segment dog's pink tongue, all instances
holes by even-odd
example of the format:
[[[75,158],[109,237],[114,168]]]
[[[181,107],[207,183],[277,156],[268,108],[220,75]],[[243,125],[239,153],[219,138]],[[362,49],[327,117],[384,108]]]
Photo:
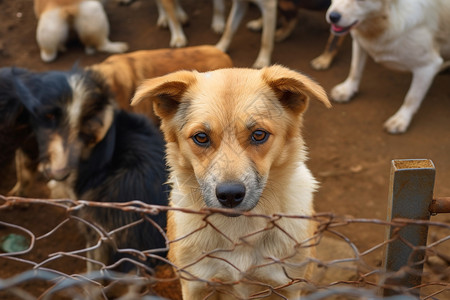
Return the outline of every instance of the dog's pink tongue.
[[[345,31],[345,29],[347,28],[343,27],[333,24],[331,24],[332,29],[333,31],[338,33],[341,32]]]

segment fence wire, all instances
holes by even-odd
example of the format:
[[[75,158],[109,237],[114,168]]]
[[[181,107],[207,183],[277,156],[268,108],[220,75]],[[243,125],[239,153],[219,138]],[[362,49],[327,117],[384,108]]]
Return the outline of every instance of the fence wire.
[[[114,249],[128,254],[136,259],[123,259],[136,265],[139,271],[125,274],[114,271],[115,267],[124,261],[118,261],[110,266],[85,255],[89,252],[112,240],[112,236],[119,231],[128,229],[142,222],[149,222],[156,227],[149,215],[154,215],[162,211],[176,210],[170,207],[149,205],[139,201],[123,203],[103,203],[79,200],[57,199],[37,199],[0,196],[0,241],[4,247],[0,251],[0,299],[165,299],[181,299],[180,276],[189,280],[201,280],[214,289],[232,291],[215,281],[206,281],[194,276],[180,266],[175,266],[158,254],[167,250],[173,242],[168,239],[163,229],[159,228],[166,240],[166,249],[146,250],[128,249]],[[325,213],[308,216],[278,214],[269,216],[244,213],[242,218],[264,218],[267,222],[266,230],[275,227],[282,218],[302,218],[318,224],[314,239],[318,252],[317,257],[307,259],[304,264],[313,264],[315,268],[311,278],[293,278],[289,284],[301,284],[305,291],[303,299],[381,299],[380,288],[396,289],[400,295],[388,299],[450,299],[450,224],[445,222],[395,219],[390,222],[374,219],[362,219]],[[397,234],[390,240],[379,238],[376,233],[384,232],[389,226],[394,226],[397,233],[404,227],[417,225],[429,227],[428,245],[424,248],[408,244],[413,251],[426,251],[421,285],[411,288],[396,286],[383,286],[384,277],[399,275],[403,272],[418,272],[414,265],[405,266],[395,274],[390,274],[382,268],[383,251],[387,244],[402,238]],[[107,232],[78,216],[77,212],[86,207],[102,207],[141,215],[141,219],[120,228]],[[211,215],[226,212],[220,209],[208,209],[197,211],[186,209],[175,209],[186,214],[202,214],[204,222],[196,231],[215,226],[207,220]],[[99,242],[86,248],[84,237],[78,230],[81,223],[97,232]],[[373,231],[373,239],[368,242],[355,241],[351,234],[352,230],[366,230],[369,234]],[[263,299],[270,295],[278,295],[277,290],[281,288],[268,286],[266,292],[254,295],[250,299]],[[140,262],[142,258],[158,259],[162,263],[153,269]],[[209,253],[204,253],[204,257],[217,257],[217,252],[234,250],[230,249],[217,249]],[[94,264],[100,270],[86,272],[86,262]],[[272,264],[286,264],[285,258],[271,258]],[[38,232],[41,224],[46,224],[46,232]],[[11,213],[18,210],[23,213],[23,218]],[[239,243],[245,243],[248,236],[239,238]],[[15,241],[8,244],[8,238],[16,237]],[[305,243],[300,243],[298,247],[305,247]],[[226,237],[225,232],[219,233]]]

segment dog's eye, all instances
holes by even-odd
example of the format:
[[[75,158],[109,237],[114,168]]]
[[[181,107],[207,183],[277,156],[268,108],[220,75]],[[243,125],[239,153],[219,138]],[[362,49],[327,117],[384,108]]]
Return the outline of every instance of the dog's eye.
[[[54,121],[56,118],[55,114],[51,113],[46,113],[48,114],[45,114],[44,118],[49,121]]]
[[[192,136],[193,141],[198,145],[204,147],[208,147],[210,144],[210,139],[208,135],[206,133],[202,132],[199,132]]]
[[[267,141],[268,138],[270,134],[267,132],[263,130],[255,130],[251,135],[251,141],[255,144],[261,144]]]

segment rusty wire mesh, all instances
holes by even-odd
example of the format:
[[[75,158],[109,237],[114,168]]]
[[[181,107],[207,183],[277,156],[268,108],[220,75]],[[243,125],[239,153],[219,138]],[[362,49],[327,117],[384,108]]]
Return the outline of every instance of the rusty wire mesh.
[[[110,240],[112,235],[121,230],[134,226],[139,222],[152,222],[148,216],[172,208],[148,205],[138,201],[123,203],[101,203],[88,201],[60,199],[55,200],[8,197],[0,196],[0,236],[13,232],[26,236],[28,243],[26,249],[14,252],[0,252],[0,299],[107,299],[111,293],[120,293],[124,299],[181,299],[179,279],[184,273],[180,266],[171,266],[170,262],[153,250],[141,251],[134,249],[115,249],[119,251],[130,253],[137,258],[132,262],[145,272],[125,274],[118,273],[113,270],[118,263],[108,265],[86,258],[86,252]],[[429,241],[425,249],[410,245],[413,250],[426,250],[425,266],[421,285],[414,288],[388,287],[399,290],[402,295],[415,299],[420,291],[420,299],[450,299],[450,224],[445,222],[396,219],[391,222],[374,219],[361,219],[324,213],[312,216],[282,215],[263,216],[245,213],[244,218],[263,218],[268,222],[266,228],[277,226],[277,222],[283,218],[305,218],[319,225],[315,236],[318,252],[317,257],[308,259],[304,264],[312,264],[316,267],[311,278],[293,278],[289,284],[304,284],[305,295],[303,299],[378,299],[384,276],[390,276],[382,269],[383,250],[386,245],[399,237],[395,234],[392,240],[384,240],[376,237],[363,248],[347,233],[353,230],[367,230],[379,233],[394,225],[397,231],[406,226],[425,225],[429,227]],[[126,226],[109,232],[105,232],[77,216],[76,212],[85,207],[103,207],[141,214],[142,219]],[[77,235],[77,227],[81,223],[94,228],[98,234],[98,244],[88,249],[85,246],[82,235]],[[207,218],[213,214],[221,213],[221,209],[213,209],[197,211],[182,209],[182,213],[204,214],[204,223],[197,231],[212,225]],[[151,270],[139,262],[139,257],[159,258],[163,265]],[[14,209],[23,209],[26,221],[8,218],[9,212]],[[269,295],[277,295],[277,287],[268,286],[266,293],[255,295],[251,299],[261,299]],[[86,273],[86,263],[89,259],[100,267],[99,271]],[[49,222],[45,232],[35,232],[36,222]],[[414,266],[406,266],[398,272],[416,272]],[[273,263],[283,263],[283,258],[272,258]],[[214,289],[218,282],[203,282]],[[72,239],[76,241],[68,248],[67,241]],[[166,238],[167,249],[174,241],[170,241]],[[204,256],[213,257],[214,253],[204,253]],[[241,237],[241,242],[245,242],[245,237]],[[180,272],[172,272],[173,267]],[[34,207],[40,207],[40,210],[33,210]],[[40,215],[40,219],[34,220]]]

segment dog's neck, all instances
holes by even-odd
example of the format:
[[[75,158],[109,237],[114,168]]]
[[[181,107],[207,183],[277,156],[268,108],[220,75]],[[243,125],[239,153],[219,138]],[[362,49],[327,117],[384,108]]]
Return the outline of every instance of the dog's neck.
[[[104,179],[104,177],[108,175],[104,170],[110,163],[113,158],[116,140],[116,116],[104,138],[93,148],[88,158],[79,162],[78,174],[75,186],[75,192],[79,197],[86,191],[94,187]]]

